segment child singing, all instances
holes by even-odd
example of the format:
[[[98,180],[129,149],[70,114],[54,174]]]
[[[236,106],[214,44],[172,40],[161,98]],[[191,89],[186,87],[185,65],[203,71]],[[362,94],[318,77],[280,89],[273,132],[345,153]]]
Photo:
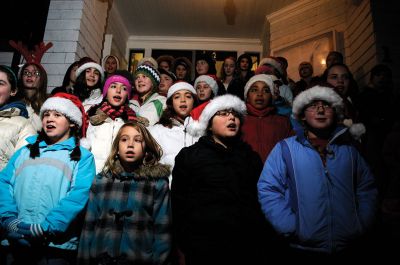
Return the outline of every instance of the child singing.
[[[161,155],[161,148],[147,130],[142,123],[128,122],[121,127],[113,143],[110,154],[101,173],[96,176],[91,189],[89,202],[79,247],[78,256],[78,264],[85,264],[129,264],[164,264],[168,257],[171,247],[171,215],[168,177],[170,173],[169,167],[159,163]]]
[[[75,260],[79,233],[81,228],[78,224],[78,216],[84,208],[88,199],[90,187],[95,174],[95,168],[93,155],[85,149],[79,146],[80,134],[86,130],[80,128],[85,124],[84,108],[77,97],[66,93],[58,93],[45,101],[40,110],[40,116],[42,120],[42,131],[37,135],[27,138],[28,145],[18,150],[11,158],[4,170],[0,172],[0,215],[2,228],[6,232],[5,239],[1,243],[6,249],[8,264],[57,264],[51,262],[61,262],[59,264],[74,264]]]

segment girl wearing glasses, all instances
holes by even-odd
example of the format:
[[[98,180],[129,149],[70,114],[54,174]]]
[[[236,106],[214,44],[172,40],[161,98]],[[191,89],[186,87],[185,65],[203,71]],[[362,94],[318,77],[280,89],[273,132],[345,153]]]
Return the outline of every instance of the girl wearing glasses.
[[[172,185],[171,189],[173,218],[175,227],[175,233],[177,246],[183,254],[187,265],[196,264],[263,264],[259,255],[269,248],[259,242],[266,242],[264,234],[266,230],[264,220],[258,203],[256,186],[262,167],[262,163],[258,155],[246,144],[240,138],[240,131],[246,109],[245,103],[235,96],[227,94],[213,99],[203,110],[198,121],[189,124],[188,132],[195,136],[203,136],[195,144],[182,149],[175,158],[175,164],[172,175]]]
[[[23,94],[24,100],[27,106],[28,113],[29,119],[31,123],[36,131],[40,131],[42,127],[42,124],[39,113],[40,113],[40,109],[47,97],[47,74],[45,70],[42,65],[34,63],[28,63],[23,65],[19,72],[18,86]]]
[[[315,86],[299,94],[293,102],[293,114],[301,125],[296,130],[296,135],[281,141],[274,147],[265,164],[258,183],[259,202],[266,217],[278,233],[287,239],[290,245],[290,254],[297,258],[326,260],[334,258],[357,257],[364,254],[366,245],[361,245],[373,223],[375,218],[375,207],[377,200],[377,191],[374,184],[374,177],[366,163],[355,147],[354,142],[348,128],[344,127],[339,123],[344,107],[343,100],[335,91],[328,87]]]

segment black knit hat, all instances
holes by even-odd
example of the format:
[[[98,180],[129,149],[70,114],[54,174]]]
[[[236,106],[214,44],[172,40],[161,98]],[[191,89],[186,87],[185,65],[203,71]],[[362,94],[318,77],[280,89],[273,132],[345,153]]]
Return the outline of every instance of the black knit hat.
[[[206,61],[209,67],[208,73],[206,74],[213,74],[215,75],[217,73],[215,65],[215,62],[211,55],[212,54],[207,53],[203,53],[201,54],[196,56],[196,63],[201,60],[202,60]]]

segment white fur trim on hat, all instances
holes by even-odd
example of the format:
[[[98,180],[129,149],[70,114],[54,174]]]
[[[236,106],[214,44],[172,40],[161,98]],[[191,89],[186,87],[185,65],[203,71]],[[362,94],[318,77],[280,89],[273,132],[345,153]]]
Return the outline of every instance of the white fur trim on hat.
[[[249,79],[244,88],[244,98],[246,101],[249,88],[256,82],[261,81],[267,84],[270,89],[271,93],[274,94],[274,85],[272,75],[260,74],[256,75],[255,75]]]
[[[268,64],[269,65],[273,66],[280,74],[284,74],[283,73],[282,67],[278,61],[273,58],[267,57],[265,58],[264,58],[260,61],[259,66]]]
[[[327,102],[331,104],[333,108],[335,108],[337,114],[340,115],[343,110],[343,100],[332,88],[319,86],[315,86],[302,92],[294,99],[293,104],[292,110],[294,117],[298,119],[300,115],[306,106],[314,101],[318,100],[322,100]]]
[[[61,113],[67,117],[72,121],[78,125],[80,128],[82,125],[82,113],[80,109],[70,100],[65,98],[57,97],[50,97],[45,101],[40,110],[40,117],[43,118],[43,113],[48,110],[53,110]]]
[[[246,115],[246,106],[244,102],[238,97],[230,94],[225,94],[227,95],[218,96],[211,100],[209,104],[205,107],[200,116],[198,121],[194,121],[188,124],[187,129],[188,133],[194,136],[200,136],[205,135],[209,121],[215,114],[216,112],[220,110],[233,109],[237,112],[242,115]]]
[[[94,68],[99,71],[101,76],[101,80],[103,81],[105,77],[104,69],[98,64],[94,62],[87,62],[89,63],[85,63],[79,67],[76,71],[76,75],[77,77],[84,71],[89,68]]]
[[[167,99],[171,97],[174,93],[180,90],[187,90],[196,95],[196,91],[192,85],[186,82],[177,82],[169,88],[167,95]]]
[[[204,82],[208,84],[212,90],[214,94],[214,96],[217,96],[218,90],[218,85],[216,81],[211,77],[207,75],[199,75],[201,76],[197,77],[194,83],[194,88],[196,88],[198,83],[200,82]]]

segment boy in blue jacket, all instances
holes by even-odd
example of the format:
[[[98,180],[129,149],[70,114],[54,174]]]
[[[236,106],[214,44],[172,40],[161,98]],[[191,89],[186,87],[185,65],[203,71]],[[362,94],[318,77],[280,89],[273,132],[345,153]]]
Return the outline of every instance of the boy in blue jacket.
[[[352,137],[349,129],[340,125],[343,103],[341,97],[329,87],[315,86],[299,94],[293,102],[293,115],[301,125],[296,128],[296,135],[279,142],[271,152],[265,164],[258,183],[258,189],[259,199],[263,212],[276,231],[288,239],[293,254],[298,257],[335,257],[350,253],[358,247],[357,243],[374,222],[377,197],[377,191],[374,184],[374,178],[367,165],[354,146]]]

